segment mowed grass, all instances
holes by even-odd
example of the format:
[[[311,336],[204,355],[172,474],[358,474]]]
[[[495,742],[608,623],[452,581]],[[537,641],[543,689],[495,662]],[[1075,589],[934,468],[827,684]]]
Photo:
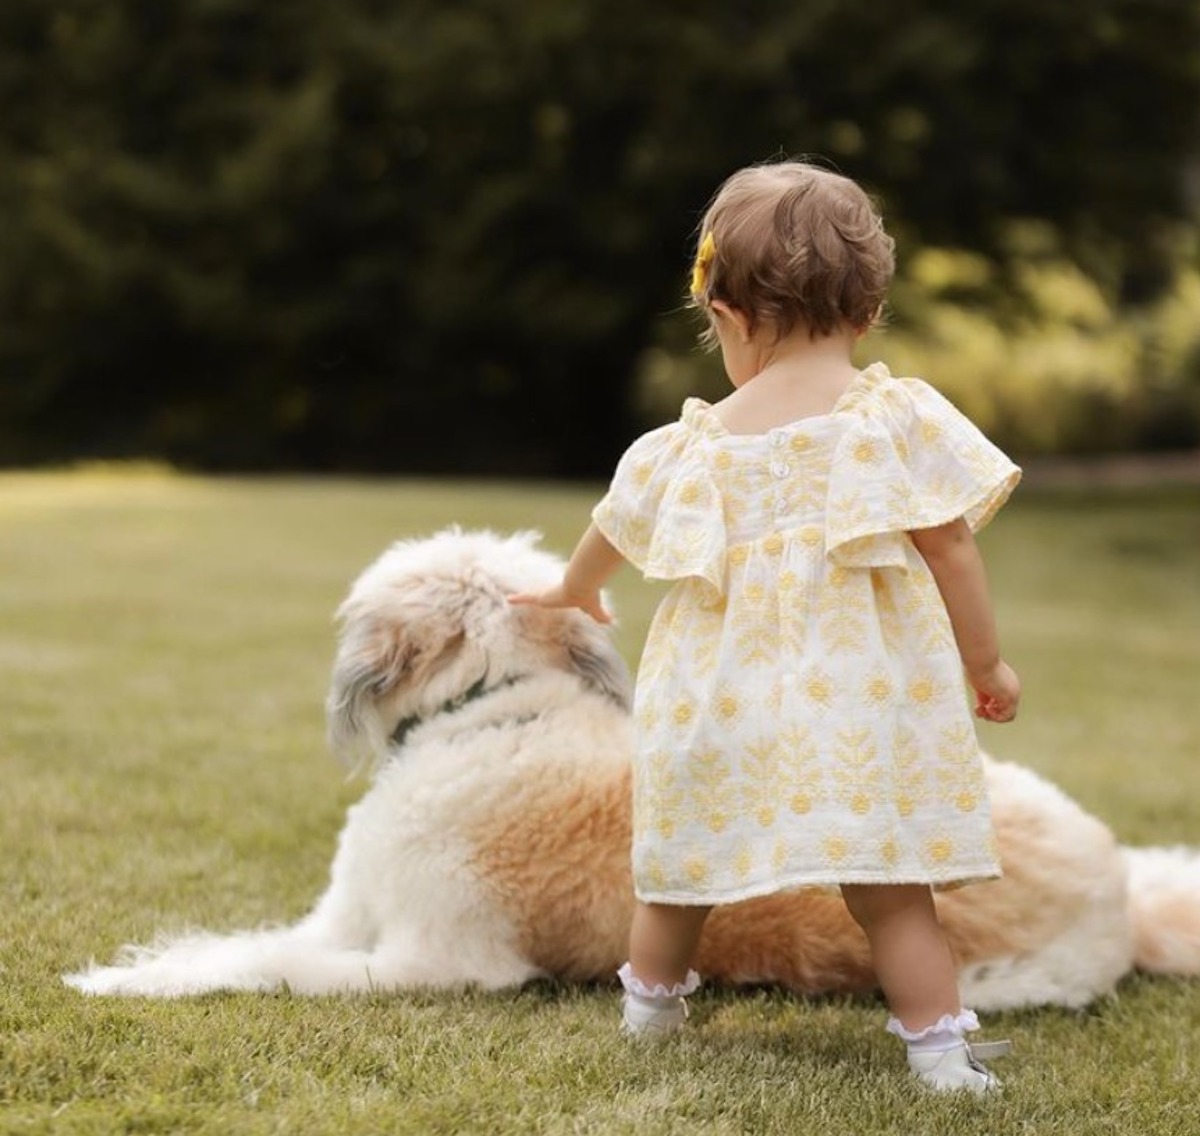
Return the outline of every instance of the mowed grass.
[[[331,614],[353,577],[394,538],[427,534],[447,524],[544,530],[549,547],[566,553],[586,519],[596,488],[402,481],[192,479],[147,469],[0,476],[0,767],[3,773],[0,950],[0,1133],[785,1133],[1192,1134],[1200,1129],[1200,981],[1136,977],[1083,1014],[1051,1009],[989,1016],[986,1033],[1016,1039],[1001,1098],[930,1099],[910,1085],[878,1002],[835,998],[807,1003],[776,992],[705,991],[696,997],[689,1036],[655,1048],[635,1046],[616,1034],[616,990],[539,985],[500,994],[412,993],[361,998],[221,995],[180,1002],[87,999],[62,986],[59,975],[164,929],[229,928],[295,919],[321,891],[346,806],[364,791],[324,754],[322,703],[333,648]],[[1027,686],[1022,718],[1010,727],[982,727],[986,747],[1047,774],[1133,844],[1200,844],[1200,491],[1043,494],[1027,488],[983,537],[1006,647]],[[620,646],[632,663],[658,592],[625,571],[614,584]]]

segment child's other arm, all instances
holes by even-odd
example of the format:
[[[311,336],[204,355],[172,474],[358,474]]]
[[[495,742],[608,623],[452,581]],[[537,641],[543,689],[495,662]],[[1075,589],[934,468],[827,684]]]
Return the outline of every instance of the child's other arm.
[[[593,523],[585,532],[570,559],[561,583],[541,593],[525,593],[509,596],[509,602],[515,604],[532,604],[551,608],[578,607],[601,623],[610,623],[612,616],[604,609],[600,596],[601,587],[623,562],[623,557]]]
[[[994,722],[1009,722],[1015,717],[1020,697],[1020,683],[1016,674],[1001,657],[983,561],[970,529],[964,520],[960,519],[947,525],[912,531],[909,535],[932,572],[948,612],[957,644],[970,683],[977,695],[976,715]]]

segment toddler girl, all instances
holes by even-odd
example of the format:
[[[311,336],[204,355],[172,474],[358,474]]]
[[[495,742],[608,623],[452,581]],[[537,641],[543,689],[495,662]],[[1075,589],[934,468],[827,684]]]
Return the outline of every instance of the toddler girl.
[[[874,967],[892,1013],[887,1029],[907,1041],[909,1067],[932,1088],[985,1090],[997,1083],[963,1040],[979,1023],[959,1002],[954,962],[936,915],[931,888],[999,876],[982,767],[963,680],[973,688],[978,717],[1009,722],[1018,708],[1019,679],[1001,659],[982,563],[972,535],[1004,503],[1021,473],[946,400],[919,379],[894,377],[878,362],[860,371],[851,364],[852,348],[880,312],[893,271],[893,244],[865,193],[850,180],[802,162],[782,162],[743,169],[721,185],[700,226],[690,292],[720,350],[733,393],[713,405],[689,398],[678,421],[648,433],[630,446],[557,588],[511,601],[577,607],[606,622],[599,588],[625,559],[651,579],[675,581],[653,620],[637,678],[633,864],[637,897],[628,964],[622,968],[625,1029],[647,1035],[679,1029],[699,977],[689,967],[709,908],[801,886],[836,886],[870,942]]]

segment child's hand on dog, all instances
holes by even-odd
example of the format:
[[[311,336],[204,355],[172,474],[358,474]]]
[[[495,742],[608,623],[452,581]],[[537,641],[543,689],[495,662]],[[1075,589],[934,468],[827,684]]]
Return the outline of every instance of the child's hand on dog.
[[[599,590],[581,591],[570,591],[563,582],[542,592],[513,594],[508,597],[508,602],[513,605],[528,605],[555,609],[568,608],[578,608],[602,624],[612,623],[612,616],[604,607]]]

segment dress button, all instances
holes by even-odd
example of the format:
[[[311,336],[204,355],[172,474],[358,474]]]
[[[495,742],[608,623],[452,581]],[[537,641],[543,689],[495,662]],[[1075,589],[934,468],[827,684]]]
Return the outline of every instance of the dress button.
[[[776,478],[781,479],[786,477],[790,471],[790,467],[787,462],[781,461],[775,461],[771,463],[770,470],[771,474]]]
[[[771,446],[778,448],[783,446],[785,438],[780,430],[773,430],[769,432],[769,441]]]

